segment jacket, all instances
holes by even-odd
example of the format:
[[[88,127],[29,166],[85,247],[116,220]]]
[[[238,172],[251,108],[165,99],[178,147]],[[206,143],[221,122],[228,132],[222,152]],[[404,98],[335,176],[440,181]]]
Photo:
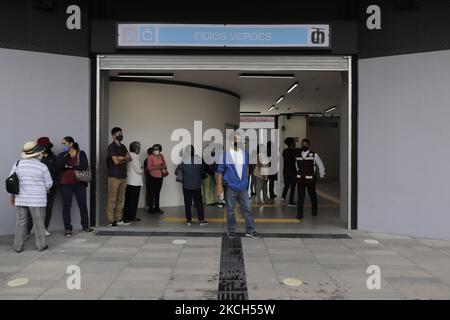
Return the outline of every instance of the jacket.
[[[242,167],[242,179],[240,179],[236,170],[236,166],[234,165],[232,157],[229,151],[228,151],[223,154],[223,159],[222,163],[217,165],[217,172],[223,175],[223,183],[225,184],[234,191],[237,192],[247,191],[249,180],[247,171],[249,164],[249,154],[244,151],[244,163]]]

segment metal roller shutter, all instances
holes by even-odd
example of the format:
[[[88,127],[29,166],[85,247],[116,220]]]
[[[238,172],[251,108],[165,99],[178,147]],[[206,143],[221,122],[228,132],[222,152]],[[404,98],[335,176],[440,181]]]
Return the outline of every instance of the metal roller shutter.
[[[287,71],[291,70],[302,71],[347,71],[349,68],[349,61],[347,57],[343,56],[234,56],[230,55],[224,56],[160,55],[103,55],[98,57],[99,61],[100,69],[145,70],[228,70],[251,71]]]

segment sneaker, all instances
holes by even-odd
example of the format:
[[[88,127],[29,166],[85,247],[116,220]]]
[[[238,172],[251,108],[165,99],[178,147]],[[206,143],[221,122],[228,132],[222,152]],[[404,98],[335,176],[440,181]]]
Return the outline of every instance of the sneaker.
[[[234,232],[227,232],[227,235],[229,239],[236,239],[237,237],[236,233]]]
[[[65,236],[68,237],[72,237],[72,230],[65,230]]]
[[[222,203],[218,203],[220,204],[217,204],[217,208],[222,209],[223,208],[223,204]]]
[[[298,216],[297,214],[296,219],[299,220],[301,222],[302,222],[304,218],[302,217],[304,216]]]
[[[208,225],[208,221],[207,220],[203,220],[201,221],[200,222],[200,226],[203,226]]]
[[[249,237],[256,239],[260,239],[262,238],[260,234],[259,235],[256,231],[253,231],[249,233],[248,231],[246,234],[246,236]]]
[[[118,227],[117,221],[116,223],[115,221],[109,224],[109,226],[110,228],[117,229]]]
[[[292,208],[293,207],[297,207],[297,204],[293,203],[289,203],[291,204],[288,204],[288,207]]]
[[[90,233],[95,233],[96,232],[93,228],[87,227],[89,228],[85,228],[84,227],[83,232]]]
[[[125,220],[122,220],[118,222],[117,225],[120,226],[127,226],[131,224],[131,223]]]
[[[46,237],[51,236],[51,233],[47,230],[45,230],[45,235]]]
[[[186,223],[188,227],[191,227],[192,226],[192,222],[191,221],[187,221],[187,223]]]
[[[50,247],[46,246],[45,247],[39,250],[41,252],[46,250]]]

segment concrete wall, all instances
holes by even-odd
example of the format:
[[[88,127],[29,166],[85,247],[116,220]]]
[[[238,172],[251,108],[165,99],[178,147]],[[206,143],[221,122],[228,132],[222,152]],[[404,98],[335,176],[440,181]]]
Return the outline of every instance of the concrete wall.
[[[184,128],[190,130],[193,139],[194,121],[203,120],[203,131],[212,128],[221,129],[225,135],[226,124],[232,124],[239,126],[240,117],[239,110],[239,99],[233,96],[216,91],[177,85],[149,83],[111,81],[110,86],[109,123],[111,128],[117,126],[123,128],[126,145],[135,140],[140,141],[142,145],[141,162],[145,161],[147,148],[156,143],[161,143],[171,176],[165,178],[161,194],[161,207],[167,207],[184,205],[182,193],[181,184],[175,181],[174,171],[176,166],[171,160],[171,150],[178,142],[171,142],[171,133],[178,128]],[[140,208],[145,206],[144,189],[142,190],[140,200]]]
[[[73,136],[89,156],[90,142],[89,138],[90,100],[90,63],[88,58],[74,57],[42,53],[4,49],[0,49],[0,108],[1,112],[0,123],[0,133],[2,137],[0,163],[0,175],[6,179],[13,164],[19,159],[22,146],[26,141],[35,140],[41,136],[49,136],[55,145],[54,152],[60,152],[60,140],[67,135]],[[4,188],[0,196],[0,234],[14,234],[15,218],[15,209],[8,207],[8,196]],[[60,194],[58,193],[53,214],[50,230],[63,229]],[[80,228],[78,210],[74,200],[74,208],[72,212],[74,228]]]
[[[450,172],[448,168],[450,153],[450,133],[449,129],[450,107],[450,51],[438,51],[434,52],[359,60],[359,115],[358,156],[358,206],[359,228],[363,230],[402,234],[419,237],[450,239]]]

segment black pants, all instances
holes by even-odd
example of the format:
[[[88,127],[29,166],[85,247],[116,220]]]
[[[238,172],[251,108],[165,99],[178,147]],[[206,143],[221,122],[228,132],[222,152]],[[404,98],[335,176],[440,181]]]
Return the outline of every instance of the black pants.
[[[45,219],[44,222],[45,228],[47,231],[52,217],[52,212],[56,193],[56,189],[52,189],[47,195],[47,203]],[[32,218],[30,213],[28,213],[28,228],[27,233],[30,234],[33,227],[33,223]]]
[[[295,172],[293,173],[288,173],[284,174],[284,186],[282,194],[282,199],[286,199],[287,194],[290,189],[289,203],[288,201],[288,203],[293,205],[295,196],[295,191],[297,183],[296,173]]]
[[[297,215],[299,218],[303,218],[304,201],[305,197],[306,189],[307,189],[311,200],[312,208],[312,215],[316,217],[318,210],[318,203],[316,189],[316,179],[315,179],[310,183],[302,183],[300,179],[298,179],[298,211]]]
[[[271,199],[274,198],[276,198],[275,190],[274,189],[275,185],[275,181],[277,177],[277,175],[273,175],[269,176],[269,194]]]
[[[149,204],[148,202],[150,212],[152,209],[159,210],[160,208],[160,194],[163,182],[163,178],[156,178],[150,175],[149,174],[149,179],[148,183],[149,189],[149,200],[148,198]]]
[[[87,204],[87,186],[83,183],[78,183],[73,185],[62,185],[61,187],[63,202],[63,217],[64,225],[66,230],[72,230],[73,228],[71,222],[71,211],[73,195],[75,195],[76,200],[79,208],[81,219],[81,224],[83,229],[89,228],[89,220]]]
[[[136,219],[141,187],[137,186],[127,185],[124,206],[124,212],[123,219],[126,221],[132,221]]]
[[[192,199],[194,200],[194,204],[197,209],[198,215],[198,220],[203,222],[204,218],[204,208],[203,203],[202,192],[201,188],[199,189],[194,190],[190,190],[183,188],[183,191],[185,207],[186,220],[190,222],[191,220],[192,222]]]

